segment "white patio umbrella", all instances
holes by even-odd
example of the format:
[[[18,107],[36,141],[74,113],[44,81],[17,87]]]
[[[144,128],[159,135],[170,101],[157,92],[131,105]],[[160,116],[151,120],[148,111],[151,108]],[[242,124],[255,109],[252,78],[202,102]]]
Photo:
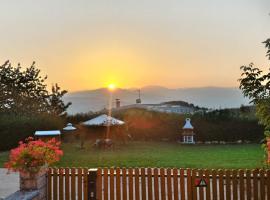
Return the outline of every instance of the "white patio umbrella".
[[[122,125],[126,123],[122,121],[112,117],[105,114],[103,114],[99,116],[90,120],[83,122],[82,125],[89,126],[113,126]]]
[[[76,130],[76,126],[75,128],[71,123],[68,123],[66,127],[63,128],[64,131],[71,131]]]

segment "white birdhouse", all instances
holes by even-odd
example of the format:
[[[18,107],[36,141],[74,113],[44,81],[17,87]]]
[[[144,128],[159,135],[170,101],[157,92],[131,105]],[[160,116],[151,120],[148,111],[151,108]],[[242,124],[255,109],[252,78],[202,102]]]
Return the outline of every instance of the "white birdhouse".
[[[185,124],[182,129],[183,129],[182,136],[182,142],[186,144],[194,144],[195,142],[194,137],[195,133],[193,131],[194,128],[191,123],[191,119],[190,118],[186,118]]]

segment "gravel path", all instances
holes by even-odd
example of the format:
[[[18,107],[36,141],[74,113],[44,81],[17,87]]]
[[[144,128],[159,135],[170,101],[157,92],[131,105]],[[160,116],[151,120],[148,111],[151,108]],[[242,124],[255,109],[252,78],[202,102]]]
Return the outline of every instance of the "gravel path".
[[[1,168],[0,169],[0,199],[2,199],[19,190],[19,175],[20,174],[11,172],[10,174],[7,174],[7,169]]]

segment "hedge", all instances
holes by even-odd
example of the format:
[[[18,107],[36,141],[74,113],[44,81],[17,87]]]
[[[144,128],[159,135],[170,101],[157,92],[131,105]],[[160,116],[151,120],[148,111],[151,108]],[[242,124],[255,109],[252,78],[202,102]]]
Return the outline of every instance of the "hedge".
[[[0,146],[0,151],[7,150],[8,150],[16,146],[17,146],[18,142],[25,139],[25,138],[29,136],[33,136],[35,131],[38,130],[48,130],[59,129],[63,128],[64,124],[64,120],[59,117],[48,115],[28,116],[18,115],[14,115],[0,114],[0,135],[1,139]]]

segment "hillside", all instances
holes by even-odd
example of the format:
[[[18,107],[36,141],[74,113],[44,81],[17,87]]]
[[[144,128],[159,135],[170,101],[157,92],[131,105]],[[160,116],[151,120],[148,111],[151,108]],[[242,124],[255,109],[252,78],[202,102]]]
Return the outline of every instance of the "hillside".
[[[184,101],[201,107],[214,108],[227,108],[238,107],[242,104],[248,104],[248,100],[244,98],[241,92],[238,88],[207,87],[199,88],[189,88],[169,89],[164,87],[156,86],[148,86],[141,89],[141,95],[142,103],[146,104],[166,102],[169,101]],[[106,107],[107,107],[110,97],[109,91],[105,88],[100,89],[74,92],[67,94],[64,100],[73,102],[68,111],[71,114],[83,112],[93,111],[97,111]],[[121,105],[127,105],[134,104],[137,97],[138,99],[138,93],[136,89],[123,89],[119,88],[112,93],[113,107],[114,105],[114,100],[118,97],[121,101]]]

